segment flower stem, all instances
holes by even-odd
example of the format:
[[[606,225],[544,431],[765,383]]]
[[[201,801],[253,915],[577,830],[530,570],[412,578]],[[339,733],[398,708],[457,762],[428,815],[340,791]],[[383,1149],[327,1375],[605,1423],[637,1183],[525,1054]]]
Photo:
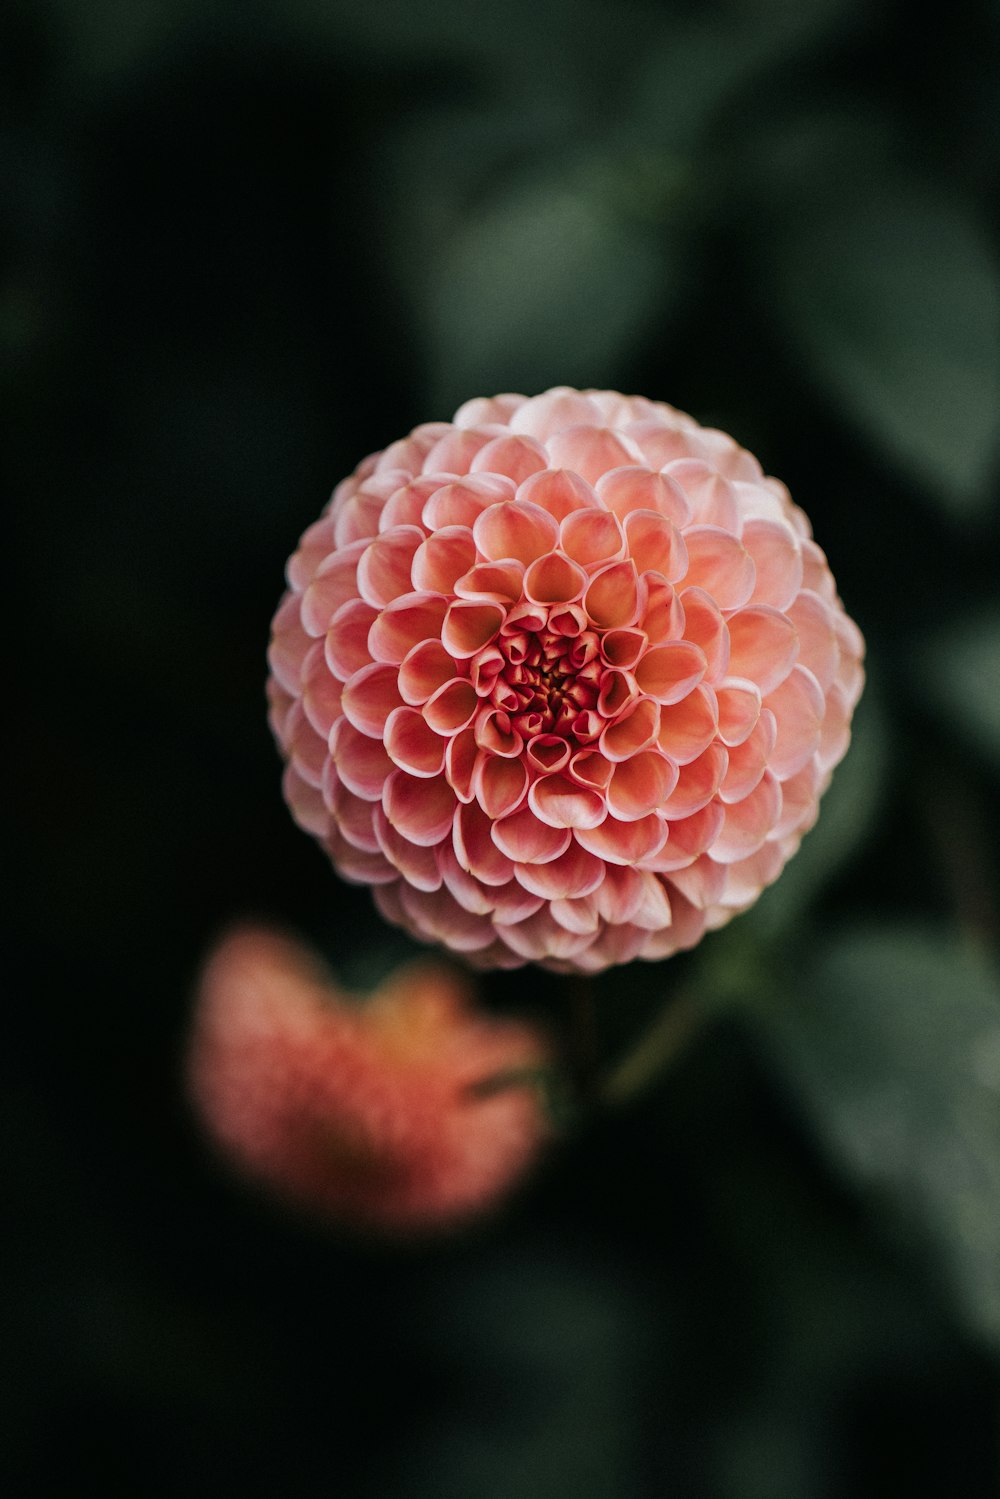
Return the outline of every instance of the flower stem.
[[[668,1065],[673,1063],[697,1033],[705,1017],[705,1011],[698,1006],[691,991],[682,991],[671,999],[633,1047],[606,1077],[600,1090],[600,1099],[605,1107],[616,1108],[628,1102],[652,1083]]]

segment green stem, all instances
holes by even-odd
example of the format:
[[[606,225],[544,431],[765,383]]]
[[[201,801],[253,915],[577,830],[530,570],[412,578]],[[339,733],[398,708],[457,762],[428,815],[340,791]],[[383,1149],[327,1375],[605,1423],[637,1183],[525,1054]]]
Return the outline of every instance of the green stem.
[[[681,992],[671,999],[634,1046],[607,1076],[600,1091],[601,1102],[608,1108],[620,1107],[648,1087],[684,1050],[697,1033],[706,1015],[690,992]]]

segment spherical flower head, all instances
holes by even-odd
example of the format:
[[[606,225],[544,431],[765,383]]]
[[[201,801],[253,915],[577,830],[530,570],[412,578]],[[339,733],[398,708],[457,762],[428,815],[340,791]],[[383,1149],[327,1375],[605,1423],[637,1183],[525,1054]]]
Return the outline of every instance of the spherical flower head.
[[[238,1166],[291,1200],[356,1227],[405,1232],[447,1227],[488,1208],[525,1172],[548,1134],[538,1094],[523,1077],[547,1062],[547,1040],[531,1025],[476,1014],[468,986],[441,965],[426,962],[403,968],[366,1001],[341,993],[310,949],[265,929],[247,928],[225,938],[210,957],[200,983],[190,1061],[190,1080],[195,1105],[214,1139]]]
[[[295,819],[322,842],[343,878],[373,885],[381,912],[422,940],[443,943],[481,966],[513,966],[530,960],[559,970],[592,972],[635,958],[660,958],[687,947],[752,904],[796,850],[849,739],[850,719],[862,688],[863,638],[841,605],[827,561],[787,490],[729,437],[664,404],[610,392],[556,389],[530,400],[513,394],[468,402],[450,422],[425,425],[360,464],[301,540],[272,629],[271,724],[287,762],[284,789]]]

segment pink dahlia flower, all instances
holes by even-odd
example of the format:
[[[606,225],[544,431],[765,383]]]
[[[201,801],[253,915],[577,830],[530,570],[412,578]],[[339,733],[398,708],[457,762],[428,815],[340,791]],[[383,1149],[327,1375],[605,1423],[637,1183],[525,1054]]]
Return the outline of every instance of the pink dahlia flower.
[[[372,885],[382,914],[423,940],[441,942],[482,966],[513,966],[530,960],[561,970],[594,971],[632,959],[667,957],[752,904],[796,850],[848,741],[851,716],[862,687],[863,637],[843,610],[826,559],[787,490],[730,438],[665,405],[616,393],[558,388],[530,400],[514,394],[470,401],[447,423],[427,424],[362,462],[302,538],[272,630],[270,695],[273,728],[287,761],[284,789],[296,820],[323,843],[343,877]]]
[[[444,1227],[490,1206],[528,1167],[548,1134],[536,1092],[525,1084],[502,1086],[506,1074],[546,1063],[546,1043],[535,1027],[475,1014],[469,988],[444,967],[425,962],[404,968],[365,1002],[341,993],[310,950],[266,930],[252,928],[230,934],[210,957],[200,984],[190,1065],[193,1098],[212,1135],[237,1165],[294,1201],[359,1226],[404,1230]]]

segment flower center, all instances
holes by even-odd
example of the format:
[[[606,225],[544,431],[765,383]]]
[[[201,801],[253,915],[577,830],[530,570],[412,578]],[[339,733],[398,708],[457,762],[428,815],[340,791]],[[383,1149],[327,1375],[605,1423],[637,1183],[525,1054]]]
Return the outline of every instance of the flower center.
[[[595,714],[603,665],[600,659],[598,636],[592,629],[567,636],[547,626],[537,631],[519,630],[500,636],[496,677],[489,696],[490,703],[509,717],[511,727],[526,740],[543,735],[554,735],[582,742],[594,739],[602,727]]]

